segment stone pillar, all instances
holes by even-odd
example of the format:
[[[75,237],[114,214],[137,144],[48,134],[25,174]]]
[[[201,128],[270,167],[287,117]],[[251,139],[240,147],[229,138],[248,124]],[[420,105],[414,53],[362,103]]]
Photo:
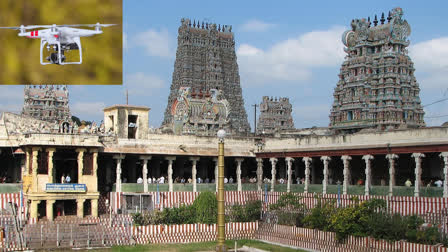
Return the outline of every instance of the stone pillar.
[[[23,176],[27,175],[31,175],[30,172],[29,161],[32,157],[32,152],[29,151],[28,148],[24,148],[25,154],[26,154],[25,159],[25,172],[22,173],[22,182],[23,180]]]
[[[143,166],[142,167],[142,175],[144,191],[145,193],[148,192],[148,166],[147,168],[148,160],[149,160],[153,157],[149,156],[145,156],[143,155],[139,157],[142,161]]]
[[[329,171],[328,169],[330,160],[331,160],[331,157],[327,156],[322,156],[321,159],[322,160],[324,165],[323,174],[324,178],[323,179],[323,194],[326,194],[327,192],[328,179]]]
[[[84,216],[84,205],[85,199],[79,199],[75,200],[77,201],[77,217],[79,218],[83,218]]]
[[[54,176],[55,172],[54,169],[54,165],[53,160],[54,152],[57,150],[54,148],[49,148],[47,149],[48,153],[48,183],[54,183],[56,182]],[[48,202],[47,203],[48,205]]]
[[[98,151],[97,149],[93,149],[89,151],[92,153],[92,167],[93,171],[92,173],[94,178],[96,178],[94,185],[92,185],[90,189],[88,187],[87,190],[90,191],[97,192],[98,190],[98,155]]]
[[[168,180],[169,192],[173,192],[173,161],[177,160],[175,156],[168,156],[170,157],[165,157],[166,160],[168,160]]]
[[[422,153],[413,153],[412,156],[415,160],[416,167],[415,168],[415,184],[414,195],[415,197],[419,197],[421,182],[421,177],[422,169],[421,165],[422,159],[426,156]]]
[[[78,182],[76,183],[83,183],[83,157],[84,153],[86,150],[82,148],[78,148],[80,149],[76,149],[76,152],[78,152],[77,160],[78,168]]]
[[[285,160],[287,164],[287,192],[291,192],[290,191],[292,180],[292,164],[294,160],[294,158],[290,157],[286,157]]]
[[[46,200],[46,214],[47,218],[49,221],[53,221],[54,220],[54,216],[53,212],[54,214],[53,208],[55,201],[56,200]]]
[[[38,192],[38,175],[37,177],[38,171],[38,159],[37,161],[38,156],[39,148],[32,148],[32,178],[33,188],[34,192]]]
[[[442,157],[444,162],[443,175],[444,175],[443,184],[443,197],[448,197],[448,152],[442,152],[440,155],[440,157]]]
[[[366,177],[365,182],[365,195],[369,195],[370,194],[371,176],[371,160],[372,160],[375,158],[371,155],[365,155],[361,158],[365,160],[366,165],[365,172]]]
[[[257,178],[257,189],[258,191],[262,191],[263,175],[263,159],[261,158],[256,158],[257,164],[257,172],[256,170]]]
[[[98,199],[91,199],[91,213],[93,217],[98,217]]]
[[[197,162],[201,159],[198,157],[190,157],[190,159],[192,162],[192,178],[193,188],[193,192],[197,192]]]
[[[215,167],[214,172],[215,178],[216,192],[218,192],[218,158],[213,158],[213,160],[215,163]]]
[[[270,191],[273,192],[274,192],[275,188],[276,178],[276,165],[278,161],[278,159],[276,158],[270,158],[271,166],[272,167],[271,170],[271,187]]]
[[[122,192],[122,181],[121,179],[122,169],[121,165],[122,161],[125,157],[125,155],[116,155],[112,157],[115,159],[116,159],[116,192]]]
[[[398,157],[398,155],[394,154],[387,154],[385,158],[389,160],[389,196],[393,196],[393,188],[395,185],[395,159],[399,158]]]
[[[96,177],[97,177],[98,167],[98,151],[97,149],[93,149],[89,151],[92,153],[93,153],[93,176]]]
[[[38,215],[38,204],[42,201],[38,200],[32,200],[31,202],[30,217],[36,219],[37,221]]]
[[[348,186],[349,182],[350,172],[349,168],[350,164],[351,156],[345,155],[340,158],[343,160],[344,169],[343,167],[343,177],[344,175],[343,184],[343,195],[346,195],[348,190]]]
[[[236,176],[237,176],[236,180],[237,178],[237,191],[242,191],[241,172],[242,173],[241,169],[241,165],[244,160],[244,158],[235,158],[235,160],[237,163]]]
[[[312,159],[311,157],[303,157],[303,159],[302,159],[305,164],[305,178],[304,193],[308,193],[308,189],[310,181],[310,166]]]

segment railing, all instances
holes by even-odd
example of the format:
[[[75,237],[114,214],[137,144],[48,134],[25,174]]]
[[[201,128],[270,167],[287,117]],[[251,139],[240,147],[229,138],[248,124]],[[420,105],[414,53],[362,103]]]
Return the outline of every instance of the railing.
[[[420,190],[420,197],[443,197],[443,188],[439,187],[422,187]],[[393,196],[414,196],[414,187],[396,186],[393,189]],[[122,192],[143,192],[143,184],[131,183],[122,183]],[[389,186],[371,186],[370,191],[370,195],[381,195],[386,196],[389,192]],[[365,191],[365,185],[349,185],[347,193],[353,195],[364,195]],[[196,185],[199,192],[204,191],[215,191],[217,186],[213,183],[201,183]],[[173,191],[193,191],[192,184],[173,183]],[[322,193],[322,184],[310,184],[308,190],[309,193]],[[245,183],[241,185],[243,191],[257,191],[257,183]],[[304,184],[291,184],[290,191],[293,192],[304,192]],[[327,185],[327,194],[338,194],[338,185]],[[276,192],[286,192],[287,188],[287,184],[276,184],[274,188]],[[237,186],[236,182],[231,184],[225,184],[225,191],[237,191]],[[158,184],[158,190],[162,192],[164,191],[168,191],[168,184]],[[148,192],[157,191],[157,184],[148,184]],[[267,190],[270,191],[271,185],[269,184],[263,184],[262,189],[265,190],[265,185],[267,185]],[[342,183],[339,189],[342,195]],[[115,184],[113,187],[113,191],[115,191]]]

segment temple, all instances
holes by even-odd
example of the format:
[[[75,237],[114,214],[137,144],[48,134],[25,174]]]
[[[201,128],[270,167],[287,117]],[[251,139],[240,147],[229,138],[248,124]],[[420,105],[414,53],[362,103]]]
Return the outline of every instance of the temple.
[[[69,99],[69,94],[66,86],[53,85],[35,86],[27,85],[24,89],[24,104],[22,112],[22,115],[29,116],[41,120],[59,124],[66,122],[71,122],[71,113],[68,105]]]
[[[401,8],[394,8],[389,14],[386,21],[383,13],[378,23],[376,14],[372,25],[369,19],[354,19],[351,23],[352,29],[344,32],[342,36],[342,43],[346,46],[345,50],[347,54],[341,68],[337,85],[334,91],[334,100],[330,114],[330,127],[338,132],[355,132],[363,129],[386,130],[401,128],[413,128],[425,126],[423,118],[424,113],[419,96],[420,89],[414,74],[415,69],[406,49],[410,43],[407,39],[411,31],[410,25],[402,18],[403,12]]]
[[[289,98],[284,97],[276,98],[264,96],[261,104],[260,105],[260,115],[258,120],[257,131],[258,134],[270,134],[278,132],[283,132],[287,130],[294,130],[294,123],[292,117],[292,106],[289,101]]]
[[[225,128],[230,134],[241,135],[246,135],[251,131],[244,106],[238,66],[236,59],[234,35],[231,26],[201,23],[187,19],[182,19],[178,32],[178,44],[170,92],[162,126],[167,133],[186,134],[210,134],[214,135],[218,128]],[[183,110],[190,109],[184,101],[194,97],[196,106],[194,114],[185,115],[189,119],[179,119],[179,115],[183,114]],[[220,94],[220,103],[229,105],[217,105],[213,100],[212,93]],[[189,96],[184,98],[182,93],[188,90]]]

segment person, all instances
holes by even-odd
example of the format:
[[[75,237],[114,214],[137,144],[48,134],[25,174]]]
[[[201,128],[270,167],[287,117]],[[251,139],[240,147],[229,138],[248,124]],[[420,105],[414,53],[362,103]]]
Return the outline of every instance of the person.
[[[61,178],[61,182],[62,184],[65,183],[65,174],[63,174]]]
[[[224,183],[228,183],[228,180],[226,176],[224,179]]]
[[[361,178],[357,181],[357,185],[363,185],[364,184],[364,180]]]
[[[441,179],[439,179],[433,183],[437,186],[435,187],[442,187],[443,183]]]
[[[431,187],[431,186],[433,182],[433,180],[430,180],[427,185],[427,187]]]
[[[147,180],[149,185],[150,184],[152,183],[152,180],[150,176]]]
[[[233,178],[231,177],[230,176],[229,183],[233,183]]]
[[[211,180],[207,177],[205,180],[205,183],[209,183],[210,181]]]
[[[411,183],[410,179],[407,179],[405,183],[406,188],[407,187],[411,187],[412,185],[412,181]]]
[[[138,185],[139,184],[142,184],[143,182],[142,176],[141,178],[140,176],[137,180]]]
[[[162,175],[159,180],[160,182],[158,183],[163,184],[164,184],[165,180],[165,179]]]
[[[193,183],[192,182],[192,180],[190,176],[187,181],[188,181],[189,184]]]
[[[380,181],[380,185],[383,186],[387,185],[386,184],[386,181],[383,177]],[[409,180],[409,179],[408,178],[408,180]],[[412,186],[412,183],[411,184]]]
[[[71,182],[71,178],[70,178],[69,174],[68,174],[65,179],[66,183],[70,183]]]
[[[300,178],[298,176],[296,179],[297,184],[300,184]]]
[[[185,178],[182,177],[181,179],[181,183],[185,183]]]
[[[198,176],[197,181],[198,184],[202,183],[202,179],[199,177]]]

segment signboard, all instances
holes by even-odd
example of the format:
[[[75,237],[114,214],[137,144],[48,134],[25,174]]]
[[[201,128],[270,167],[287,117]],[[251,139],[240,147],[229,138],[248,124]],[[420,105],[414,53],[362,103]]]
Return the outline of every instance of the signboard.
[[[46,192],[65,193],[71,193],[86,192],[86,184],[69,184],[71,183],[63,184],[51,183],[47,183],[46,186]]]

